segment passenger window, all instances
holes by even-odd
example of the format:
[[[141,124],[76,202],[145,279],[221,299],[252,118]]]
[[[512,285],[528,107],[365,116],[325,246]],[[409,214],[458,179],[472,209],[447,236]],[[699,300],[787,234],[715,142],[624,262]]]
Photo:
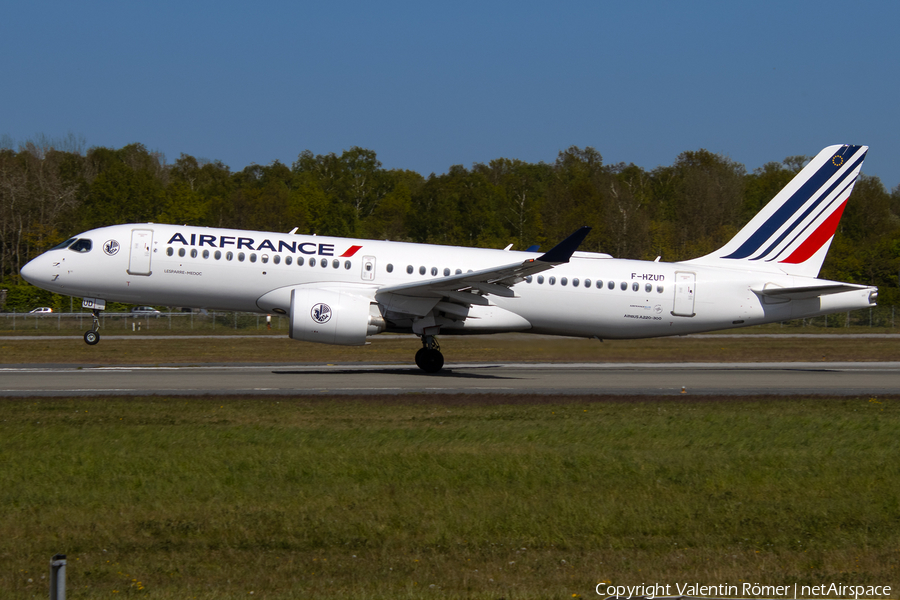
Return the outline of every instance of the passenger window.
[[[444,276],[450,276],[451,272],[449,268],[444,268],[443,273]]]
[[[237,258],[239,262],[243,262],[245,259],[245,255],[243,252],[239,252],[237,256]]]
[[[647,293],[651,292],[653,287],[652,284],[648,283],[646,284],[645,285],[645,292],[647,292]]]
[[[627,282],[623,281],[620,285],[620,289],[623,291],[627,291],[628,287],[628,286]]]
[[[303,266],[305,262],[305,260],[303,256],[301,256],[297,258],[297,265],[299,266]]]
[[[351,267],[351,261],[347,260],[344,262],[344,266],[345,270],[349,270]]]
[[[525,281],[530,284],[533,280],[533,276],[531,275],[529,275],[525,277]]]
[[[392,273],[393,269],[393,265],[390,263],[388,263],[386,267],[386,271],[389,273]]]
[[[640,290],[640,284],[637,282],[633,282],[632,286],[632,290],[636,292]]]
[[[255,263],[257,260],[257,255],[254,253],[250,253],[249,258],[249,259],[251,263]]]
[[[332,263],[332,267],[335,269],[338,269],[340,265],[340,261],[337,259],[333,259]]]
[[[214,259],[216,260],[220,260],[222,256],[222,255],[221,251],[217,250],[214,254]]]
[[[323,268],[327,268],[328,264],[328,260],[324,258],[320,259],[320,264]]]
[[[544,277],[543,275],[539,275],[537,278],[537,279],[538,284],[543,284],[544,282]]]
[[[287,265],[291,265],[293,261],[293,258],[290,256],[286,256],[285,259],[285,264]]]
[[[280,264],[281,260],[281,259],[280,255],[274,255],[273,258],[273,263],[277,265],[278,264]]]
[[[408,265],[407,269],[407,273],[410,274],[412,274],[414,270],[414,268],[412,265]]]
[[[609,290],[611,290],[615,289],[615,282],[611,280],[609,280],[607,286]]]
[[[225,256],[226,256],[226,260],[229,261],[233,260],[234,255],[233,254],[231,251],[228,251]]]
[[[664,289],[664,286],[662,285],[658,285],[657,288],[657,292],[659,293],[663,293]]]
[[[589,288],[591,287],[591,280],[589,279],[585,279],[584,282],[584,287]]]
[[[420,266],[419,270],[419,274],[421,275],[425,275],[426,271],[426,267],[422,266]]]
[[[579,279],[574,277],[572,281],[573,287],[578,287],[579,283]]]
[[[562,286],[566,286],[568,282],[568,280],[566,277],[562,277],[560,281],[560,282]]]
[[[77,239],[69,248],[70,250],[81,253],[85,253],[90,251],[92,247],[92,243],[90,239]]]
[[[437,276],[438,272],[438,270],[436,267],[432,267],[431,270],[431,275],[433,276]]]
[[[204,249],[202,255],[204,259],[208,259],[210,254],[209,251],[210,250]]]
[[[191,258],[196,258],[198,253],[196,249],[191,249],[191,250],[190,254]]]
[[[596,283],[596,288],[598,289],[602,289],[603,287],[603,281],[601,280],[597,280]]]
[[[172,257],[174,253],[174,249],[172,247],[168,247],[166,250],[167,257],[168,256]]]
[[[548,282],[550,285],[554,285],[556,283],[556,279],[555,276],[550,276]]]
[[[309,260],[309,264],[311,267],[315,267],[316,265],[316,259],[314,258],[310,258]]]
[[[184,248],[182,247],[181,249],[180,247],[178,253],[179,257],[184,257],[186,253]]]
[[[462,270],[460,269],[456,269],[455,272],[456,275],[462,274]]]

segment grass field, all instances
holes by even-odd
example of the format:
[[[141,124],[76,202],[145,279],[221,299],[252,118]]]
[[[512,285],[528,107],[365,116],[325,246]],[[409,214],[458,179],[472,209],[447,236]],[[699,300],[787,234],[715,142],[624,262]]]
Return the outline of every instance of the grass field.
[[[871,338],[844,336],[840,338],[747,336],[738,338],[721,336],[660,338],[643,340],[597,340],[516,334],[482,336],[441,336],[442,350],[448,363],[467,361],[564,362],[703,362],[900,361],[900,340],[886,336]],[[63,339],[37,335],[23,340],[0,335],[0,363],[13,364],[43,363],[110,364],[191,364],[237,362],[327,363],[364,362],[412,364],[414,354],[422,345],[414,336],[381,335],[371,338],[371,344],[364,347],[332,346],[293,341],[283,333],[273,332],[265,337],[194,337],[131,339],[122,335],[103,338],[97,346],[87,346],[79,336]]]
[[[0,598],[46,597],[49,558],[58,551],[68,555],[68,598],[226,598],[550,598],[594,597],[596,584],[699,583],[825,584],[893,585],[892,598],[900,587],[900,397],[839,399],[755,398],[657,399],[440,396],[290,399],[168,398],[0,400]]]

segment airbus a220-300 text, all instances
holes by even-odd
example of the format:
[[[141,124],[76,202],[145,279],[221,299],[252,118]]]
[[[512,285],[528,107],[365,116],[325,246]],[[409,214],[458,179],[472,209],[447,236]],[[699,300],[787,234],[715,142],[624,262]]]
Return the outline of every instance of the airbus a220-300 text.
[[[415,362],[427,372],[440,371],[444,362],[435,335],[522,332],[616,339],[650,338],[747,326],[873,306],[878,288],[818,279],[820,269],[867,152],[867,146],[837,145],[825,148],[726,245],[707,256],[681,262],[627,260],[576,250],[590,229],[583,227],[545,253],[459,247],[159,224],[122,224],[85,231],[30,261],[20,272],[27,281],[54,292],[83,298],[83,305],[94,310],[94,327],[84,335],[88,345],[99,342],[99,313],[109,301],[283,314],[289,318],[289,334],[292,339],[331,344],[364,345],[367,337],[382,332],[413,332],[423,340]]]

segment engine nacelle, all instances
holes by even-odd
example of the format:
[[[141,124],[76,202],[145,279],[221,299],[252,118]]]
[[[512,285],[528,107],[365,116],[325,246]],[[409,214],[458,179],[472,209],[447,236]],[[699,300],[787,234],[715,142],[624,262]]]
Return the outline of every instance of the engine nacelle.
[[[298,340],[339,345],[364,345],[367,335],[374,335],[384,330],[386,326],[377,305],[371,304],[370,299],[347,291],[336,289],[320,289],[302,286],[294,288],[291,292],[290,315],[290,338]]]

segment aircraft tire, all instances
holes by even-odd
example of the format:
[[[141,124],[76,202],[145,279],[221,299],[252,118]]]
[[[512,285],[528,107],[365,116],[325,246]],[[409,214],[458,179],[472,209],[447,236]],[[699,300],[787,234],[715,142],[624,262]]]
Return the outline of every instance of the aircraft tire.
[[[440,351],[432,349],[422,348],[416,353],[415,360],[418,367],[428,373],[436,373],[442,369],[444,361],[443,356]]]
[[[91,330],[84,333],[84,340],[86,344],[91,345],[96,345],[100,340],[100,333],[95,331]]]

